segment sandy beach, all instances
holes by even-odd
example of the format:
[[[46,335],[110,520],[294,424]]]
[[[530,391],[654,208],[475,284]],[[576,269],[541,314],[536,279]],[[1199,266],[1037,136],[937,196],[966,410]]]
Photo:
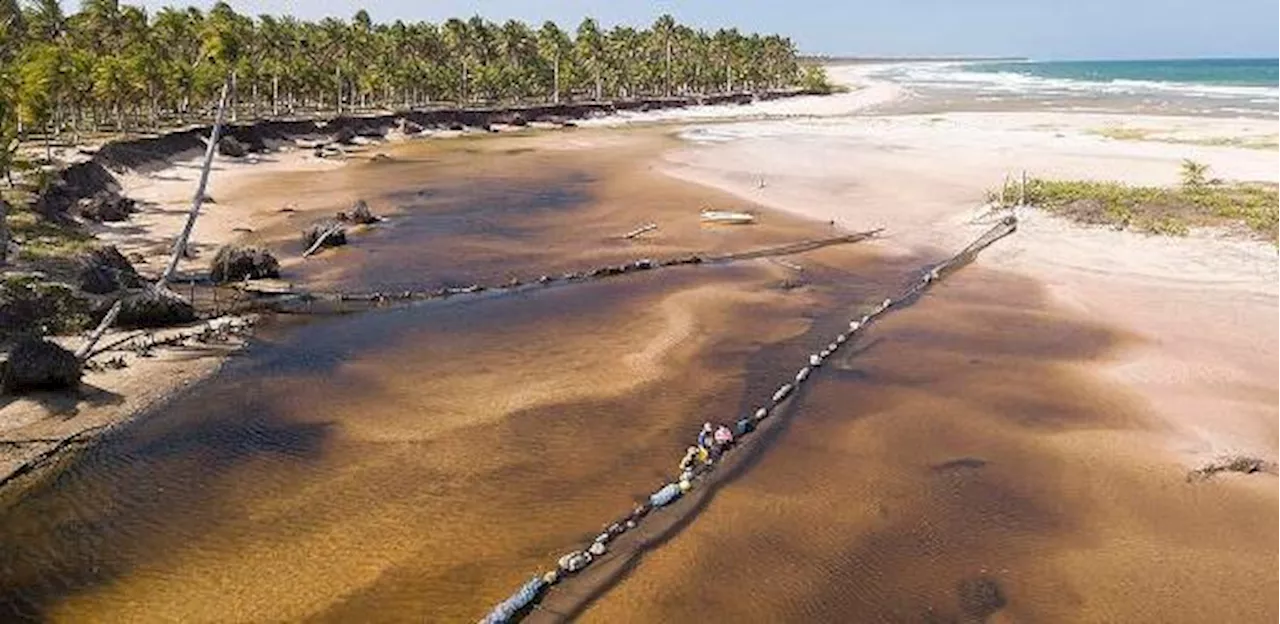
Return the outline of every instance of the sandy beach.
[[[984,192],[1023,174],[1051,178],[1107,180],[1150,185],[1175,185],[1184,158],[1206,163],[1215,177],[1237,181],[1278,182],[1280,163],[1275,150],[1165,142],[1168,136],[1190,141],[1218,136],[1243,140],[1276,136],[1278,123],[1266,120],[1034,113],[987,113],[777,122],[686,129],[682,134],[698,145],[667,155],[664,172],[726,190],[751,201],[817,220],[832,220],[851,229],[888,225],[893,233],[883,245],[895,252],[956,245],[981,230]],[[1274,242],[1236,240],[1211,231],[1176,240],[1078,226],[1029,210],[1019,235],[983,259],[992,266],[1026,275],[1048,285],[1060,302],[1094,318],[1104,319],[1142,339],[1144,344],[1108,371],[1152,400],[1176,433],[1163,440],[1190,465],[1229,452],[1276,455],[1276,376],[1277,259]],[[1151,128],[1151,140],[1118,140],[1098,135],[1099,130],[1118,127]],[[1232,408],[1214,407],[1225,387],[1257,388],[1252,400],[1230,399]]]
[[[1178,489],[1185,470],[1226,455],[1249,454],[1275,461],[1277,450],[1277,261],[1274,241],[1244,241],[1211,231],[1176,240],[1080,226],[1027,210],[1018,234],[983,256],[980,266],[1028,278],[1038,286],[1049,309],[1104,325],[1124,340],[1100,360],[1067,367],[1102,387],[1045,388],[1041,409],[1110,387],[1126,396],[1087,408],[1084,413],[1116,417],[1135,408],[1137,420],[1031,436],[1043,458],[1087,488],[999,494],[1051,506],[1046,516],[1080,546],[1064,552],[1004,536],[983,544],[982,519],[950,528],[936,524],[951,514],[970,516],[977,501],[944,495],[956,487],[1011,487],[998,475],[966,476],[939,491],[931,511],[903,513],[891,492],[928,478],[914,474],[919,461],[882,454],[940,434],[955,455],[1000,463],[1001,451],[970,439],[972,426],[915,417],[917,409],[946,410],[921,396],[891,410],[854,410],[861,418],[802,425],[761,466],[713,505],[696,527],[661,550],[589,612],[586,621],[692,620],[706,606],[725,618],[829,620],[856,612],[866,619],[967,618],[988,612],[965,602],[975,583],[993,582],[990,595],[1072,595],[1071,604],[1012,600],[994,617],[1046,621],[1202,621],[1230,610],[1239,621],[1265,621],[1275,616],[1275,599],[1260,600],[1275,582],[1270,536],[1275,531],[1274,479],[1230,478],[1212,492]],[[1215,176],[1238,181],[1276,182],[1277,151],[1195,144],[1209,137],[1260,141],[1276,135],[1276,121],[1024,112],[1019,111],[776,121],[685,129],[682,135],[697,144],[666,155],[665,171],[783,211],[852,228],[886,224],[893,233],[877,246],[890,255],[953,247],[985,227],[984,192],[1019,174],[1173,185],[1183,158],[1209,163]],[[1152,128],[1150,140],[1115,140],[1101,134],[1114,127]],[[898,465],[887,473],[912,475],[903,483],[856,476],[875,465]],[[948,566],[962,579],[958,589],[926,580]],[[1121,587],[1160,599],[1125,601],[1110,590]],[[819,518],[803,539],[785,527]],[[725,586],[766,599],[736,602]],[[920,566],[904,565],[894,553],[922,556]],[[1230,608],[1220,601],[1228,585],[1236,589]],[[1017,563],[1019,551],[1040,563]],[[968,500],[968,509],[951,507],[949,501]],[[785,495],[801,484],[812,492]],[[1244,557],[1248,544],[1264,552]],[[1258,522],[1235,523],[1245,513]],[[1137,562],[1159,560],[1159,570]],[[840,478],[844,489],[823,484]],[[935,539],[949,548],[926,548]]]
[[[252,241],[281,255],[285,280],[302,287],[365,290],[492,284],[647,258],[735,251],[848,231],[887,228],[878,241],[726,266],[680,269],[511,297],[269,323],[243,358],[224,362],[233,349],[172,350],[119,371],[89,373],[79,401],[14,400],[0,407],[5,436],[55,434],[126,419],[148,405],[165,405],[72,465],[60,485],[40,488],[6,520],[0,547],[35,544],[40,557],[14,559],[2,599],[49,620],[228,621],[470,620],[665,479],[700,422],[748,410],[816,339],[990,227],[984,192],[1019,174],[1172,185],[1182,159],[1200,160],[1223,180],[1276,182],[1275,120],[1011,111],[895,115],[912,94],[857,67],[836,67],[831,75],[853,89],[838,95],[597,118],[580,128],[367,145],[340,163],[300,150],[270,154],[254,164],[219,158],[195,237],[197,267],[227,241]],[[655,550],[583,614],[584,622],[705,621],[710,612],[727,621],[1132,621],[1275,620],[1275,476],[1224,474],[1207,483],[1186,483],[1187,471],[1230,453],[1277,460],[1277,257],[1275,244],[1215,231],[1172,239],[1085,227],[1027,209],[1018,230],[921,302],[877,325],[868,341],[818,375],[790,423],[757,462],[722,488],[688,526]],[[98,232],[152,273],[182,223],[197,171],[189,162],[121,182],[146,207],[130,221]],[[389,220],[342,247],[302,261],[297,232],[361,198]],[[696,212],[705,207],[756,212],[759,224],[729,229],[703,227]],[[619,235],[652,220],[659,230],[628,242]]]

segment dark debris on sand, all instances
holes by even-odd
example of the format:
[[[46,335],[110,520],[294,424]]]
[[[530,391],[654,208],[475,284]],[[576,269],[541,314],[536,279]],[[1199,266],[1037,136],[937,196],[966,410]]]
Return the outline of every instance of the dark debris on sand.
[[[36,390],[74,388],[79,384],[82,372],[81,362],[73,353],[62,347],[37,336],[29,335],[18,339],[8,354],[7,359],[0,363],[0,388],[7,392],[20,392]]]
[[[1277,475],[1278,467],[1275,462],[1269,462],[1259,458],[1246,456],[1231,456],[1210,463],[1187,474],[1187,482],[1208,480],[1220,472],[1232,472],[1246,474],[1266,474]]]

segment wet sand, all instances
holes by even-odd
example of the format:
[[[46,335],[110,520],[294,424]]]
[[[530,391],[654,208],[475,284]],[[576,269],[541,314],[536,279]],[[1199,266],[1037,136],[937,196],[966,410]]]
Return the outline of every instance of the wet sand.
[[[51,620],[208,621],[399,619],[469,620],[547,560],[592,532],[599,521],[625,509],[663,478],[711,405],[729,421],[778,366],[748,363],[762,348],[806,332],[815,303],[853,300],[871,290],[836,287],[874,259],[853,248],[828,248],[789,260],[806,265],[801,288],[794,270],[766,259],[728,265],[679,268],[506,296],[442,302],[265,328],[257,344],[218,376],[91,449],[58,478],[32,492],[0,522],[0,543],[6,551],[2,603],[7,615]],[[813,235],[814,226],[775,215],[752,228],[701,228],[695,219],[698,204],[724,201],[723,195],[660,177],[635,155],[662,146],[645,137],[595,153],[553,159],[600,179],[584,183],[583,200],[550,202],[565,226],[546,231],[541,213],[511,206],[499,230],[435,237],[439,275],[477,276],[488,270],[484,253],[467,251],[502,240],[530,256],[512,270],[537,272],[659,252],[729,250]],[[394,274],[401,259],[416,257],[418,247],[396,239],[395,225],[410,231],[418,218],[437,225],[466,207],[447,203],[399,209],[386,231],[372,230],[353,244],[349,271],[317,269],[311,283],[356,284]],[[492,205],[494,193],[525,193],[559,184],[564,171],[538,169],[536,159],[518,180],[507,177],[476,193],[478,210]],[[604,233],[624,231],[639,214],[662,224],[653,240],[621,244]],[[459,177],[431,184],[446,196],[472,180]],[[368,189],[385,189],[390,176],[372,169]],[[516,172],[510,161],[495,158],[487,167]],[[899,266],[874,268],[900,280]],[[631,156],[609,164],[612,148]],[[788,346],[791,358],[800,358],[800,345]],[[291,278],[313,270],[290,267]],[[474,175],[489,175],[482,160]]]
[[[695,522],[670,544],[648,555],[637,571],[586,613],[583,622],[698,621],[972,621],[1207,621],[1268,621],[1276,614],[1274,553],[1264,549],[1276,527],[1274,480],[1237,477],[1210,484],[1186,484],[1181,467],[1147,462],[1148,447],[1125,447],[1124,432],[1160,426],[1139,395],[1090,372],[1097,362],[1113,359],[1138,340],[1055,308],[1043,289],[1028,280],[969,267],[908,311],[888,317],[843,363],[824,369],[794,409],[799,413],[781,440],[750,472],[722,491]]]
[[[701,421],[732,419],[759,403],[850,315],[901,287],[950,248],[834,247],[786,259],[802,272],[770,260],[672,269],[511,295],[441,302],[325,319],[282,319],[225,372],[108,439],[0,519],[0,615],[57,621],[471,621],[565,551],[579,546],[667,478]],[[700,516],[584,614],[587,621],[1053,620],[1269,621],[1277,615],[1270,535],[1276,524],[1274,479],[1228,475],[1204,484],[1184,483],[1184,466],[1161,461],[1148,431],[1164,428],[1144,396],[1095,370],[1149,344],[1146,337],[1088,316],[1037,281],[991,269],[980,261],[875,329],[848,360],[824,367],[800,398],[793,421],[756,464],[717,493]],[[367,289],[461,284],[574,270],[646,256],[734,250],[828,234],[830,226],[766,211],[758,227],[702,228],[696,209],[753,207],[749,201],[664,176],[656,157],[671,145],[661,132],[585,132],[394,147],[391,161],[253,180],[219,200],[259,211],[301,200],[300,212],[253,234],[285,255],[297,254],[296,225],[364,197],[392,220],[357,236],[350,247],[286,263],[286,278],[313,286]],[[647,220],[661,227],[636,242],[615,238]]]
[[[1188,484],[1185,471],[1228,454],[1248,454],[1274,462],[1276,450],[1276,261],[1274,245],[1201,232],[1187,239],[1165,239],[1079,227],[1027,210],[1019,234],[996,246],[926,301],[881,326],[886,342],[918,349],[870,349],[850,379],[819,377],[787,438],[738,484],[723,491],[695,524],[590,609],[585,621],[689,621],[723,617],[727,621],[1052,621],[1273,621],[1277,616],[1274,532],[1278,516],[1274,475],[1231,476],[1209,483]],[[1122,123],[1216,136],[1274,134],[1275,122],[1003,112],[751,123],[697,128],[684,133],[699,143],[667,155],[669,172],[785,211],[858,228],[888,223],[892,232],[875,250],[893,256],[960,244],[989,224],[980,217],[983,194],[1009,173],[1120,180],[1144,184],[1175,183],[1180,158],[1204,160],[1224,179],[1274,180],[1276,152],[1149,141],[1119,142],[1093,135],[1091,129]]]

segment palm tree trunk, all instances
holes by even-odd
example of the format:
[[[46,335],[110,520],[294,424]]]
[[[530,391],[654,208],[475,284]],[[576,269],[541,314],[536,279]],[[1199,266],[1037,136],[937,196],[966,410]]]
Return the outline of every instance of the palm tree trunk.
[[[204,163],[198,185],[193,198],[192,206],[182,232],[173,247],[173,253],[165,270],[157,282],[157,288],[164,288],[168,281],[172,279],[176,271],[179,260],[185,253],[188,241],[203,202],[209,174],[214,154],[215,154],[228,97],[229,87],[231,80],[224,82],[214,124],[207,147]]]
[[[275,117],[279,116],[279,109],[278,105],[279,99],[279,79],[278,75],[273,75],[272,82],[272,116]]]
[[[7,266],[7,258],[10,236],[7,220],[8,204],[3,198],[0,198],[0,267]]]
[[[462,79],[460,99],[462,104],[466,103],[468,99],[468,80],[469,76],[468,69],[465,60],[462,64]]]
[[[237,75],[234,69],[231,73],[230,83],[231,87],[231,121],[234,122],[238,120],[238,100],[237,79]]]
[[[560,103],[559,79],[560,69],[559,70],[560,60],[559,54],[557,54],[553,66],[553,98],[552,96],[553,103],[558,104]]]
[[[671,43],[669,39],[666,41],[665,52],[665,79],[664,90],[666,96],[670,97],[671,93]]]

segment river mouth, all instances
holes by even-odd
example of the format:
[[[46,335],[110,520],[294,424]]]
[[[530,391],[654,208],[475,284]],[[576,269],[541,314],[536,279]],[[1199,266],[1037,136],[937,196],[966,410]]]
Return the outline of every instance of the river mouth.
[[[504,294],[426,302],[344,316],[277,320],[222,373],[98,444],[0,518],[0,613],[4,619],[71,621],[470,621],[667,480],[699,424],[747,414],[852,317],[904,287],[934,257],[884,256],[856,245],[809,252],[780,263],[767,259],[671,268]],[[1080,585],[1060,559],[1094,540],[1080,491],[1103,475],[1067,461],[1050,441],[1063,434],[1145,427],[1140,406],[1122,391],[1091,382],[1080,368],[1110,355],[1127,340],[1102,326],[1055,311],[1036,283],[969,267],[902,313],[892,315],[813,378],[787,431],[692,524],[584,613],[595,621],[705,619],[707,609],[739,621],[823,619],[854,613],[869,619],[977,619],[998,611],[1029,617],[1062,615],[1052,587]],[[698,225],[697,208],[742,205],[720,194],[662,178],[647,165],[667,139],[655,134],[580,133],[572,137],[523,137],[449,145],[409,144],[392,151],[393,163],[354,165],[335,175],[272,181],[244,193],[268,204],[294,184],[333,185],[395,207],[389,227],[361,233],[350,246],[286,269],[308,285],[366,290],[495,283],[649,257],[737,250],[821,236],[827,227],[766,213],[757,227],[711,229]],[[1136,520],[1114,526],[1150,536],[1153,512],[1177,515],[1160,499]],[[655,235],[622,242],[617,236],[648,220],[661,224]],[[284,251],[297,243],[283,230],[263,237]],[[1125,477],[1120,490],[1150,485]]]
[[[668,473],[678,451],[714,405],[719,420],[730,420],[746,404],[746,386],[778,372],[781,364],[751,363],[753,353],[808,332],[817,302],[849,304],[882,288],[870,282],[852,292],[831,287],[874,257],[851,246],[806,254],[803,273],[768,259],[673,267],[598,280],[421,303],[342,316],[276,319],[221,373],[91,448],[53,480],[31,492],[0,521],[0,543],[6,553],[0,604],[13,619],[279,620],[368,611],[452,621],[469,618],[516,580],[593,531],[596,523],[643,496]],[[352,185],[376,207],[392,205],[389,225],[357,234],[350,246],[286,268],[286,278],[334,289],[377,290],[504,282],[640,259],[752,249],[831,233],[785,216],[771,216],[755,227],[709,228],[698,224],[698,208],[741,203],[661,176],[643,159],[667,142],[661,135],[642,135],[619,146],[591,147],[592,133],[581,133],[589,145],[574,153],[538,136],[453,145],[409,144],[392,151],[394,163],[359,163],[333,173],[269,180],[220,201],[278,204],[299,184],[323,195],[327,185]],[[296,243],[284,229],[260,236],[287,255]],[[630,241],[618,237],[646,220],[660,223],[658,231]],[[885,270],[883,279],[905,279],[899,270]]]

